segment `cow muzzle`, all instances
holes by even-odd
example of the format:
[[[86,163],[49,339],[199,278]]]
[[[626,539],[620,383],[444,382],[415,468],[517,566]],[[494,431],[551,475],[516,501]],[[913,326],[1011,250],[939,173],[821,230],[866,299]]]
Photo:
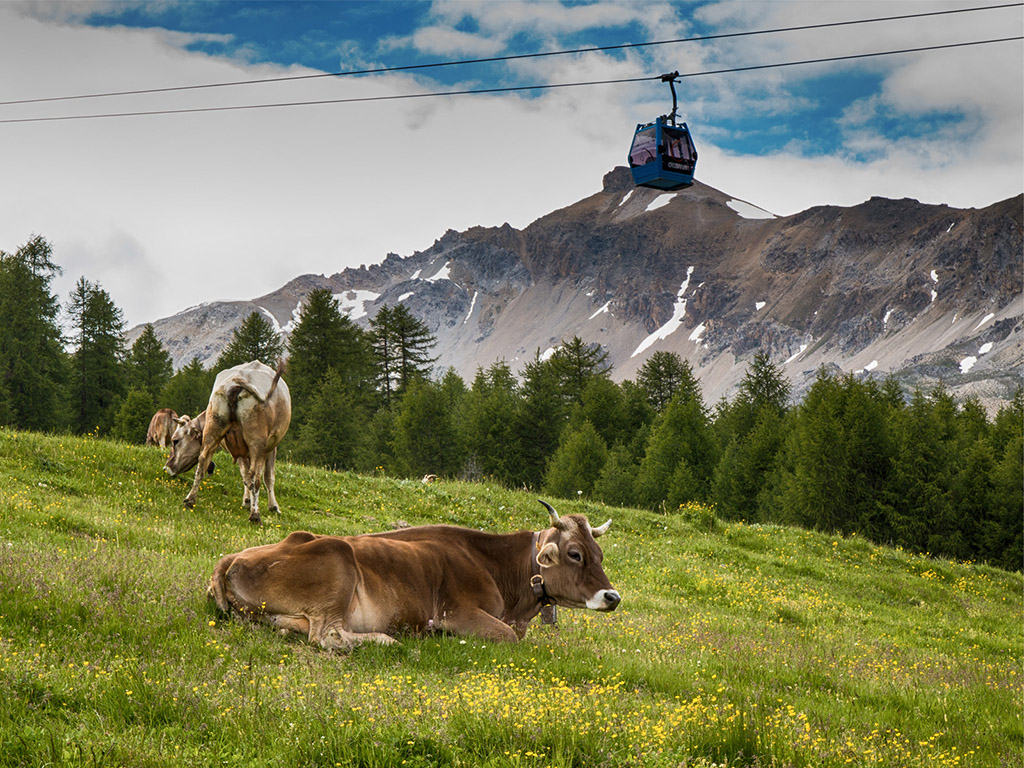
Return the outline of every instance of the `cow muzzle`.
[[[591,598],[587,601],[586,606],[589,609],[608,612],[613,610],[617,607],[621,600],[620,594],[614,589],[605,589],[598,592]]]

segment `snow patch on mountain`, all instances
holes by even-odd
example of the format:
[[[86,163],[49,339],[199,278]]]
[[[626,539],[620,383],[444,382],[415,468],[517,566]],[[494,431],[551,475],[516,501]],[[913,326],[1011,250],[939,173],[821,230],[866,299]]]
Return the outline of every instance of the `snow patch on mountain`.
[[[642,341],[630,357],[636,357],[656,342],[669,336],[681,326],[685,315],[687,302],[685,295],[695,268],[694,266],[690,266],[677,294],[672,318]]]
[[[667,205],[675,198],[676,194],[667,195],[662,193],[646,207],[645,211],[648,212],[658,209]]]
[[[425,279],[429,282],[435,282],[443,280],[450,280],[450,272],[451,262],[447,261],[439,271],[430,277]]]
[[[334,298],[339,302],[339,307],[342,313],[347,313],[350,319],[354,321],[368,315],[366,304],[375,302],[379,298],[381,294],[375,292],[364,290],[350,290],[338,294],[334,294]]]
[[[731,199],[725,204],[743,218],[756,220],[777,218],[775,215],[759,207],[743,201],[735,199]]]

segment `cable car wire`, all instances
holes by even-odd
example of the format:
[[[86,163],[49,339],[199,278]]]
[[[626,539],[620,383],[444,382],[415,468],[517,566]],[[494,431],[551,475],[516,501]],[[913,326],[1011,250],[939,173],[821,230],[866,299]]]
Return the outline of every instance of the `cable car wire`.
[[[447,96],[474,95],[588,86],[631,83],[661,80],[661,75],[578,82],[523,86],[515,86],[376,96],[210,107],[205,107],[42,117],[0,119],[1,124],[52,122],[110,118],[220,112],[291,107],[390,101]],[[925,46],[919,47],[786,62],[738,67],[680,74],[679,78],[726,74],[786,67],[844,61],[891,55],[933,51],[1024,40],[1024,35],[1002,38]]]
[[[226,82],[96,93],[4,101],[0,101],[0,106],[65,101],[219,88],[358,75],[379,74],[473,64],[501,62],[555,56],[650,47],[691,42],[700,42],[761,35],[829,28],[993,10],[1024,6],[1024,1],[968,8],[951,9],[899,15],[736,32],[654,41],[551,51],[474,59],[435,62],[426,64],[410,65],[279,77]]]

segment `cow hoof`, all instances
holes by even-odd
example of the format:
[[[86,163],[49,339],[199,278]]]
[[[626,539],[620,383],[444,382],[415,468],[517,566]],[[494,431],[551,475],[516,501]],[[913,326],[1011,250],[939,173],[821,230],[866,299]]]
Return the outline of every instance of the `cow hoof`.
[[[254,515],[250,513],[249,520],[250,522],[256,525],[262,524],[261,518],[259,514]]]
[[[186,497],[183,502],[185,508],[189,509],[193,509],[195,505],[195,499],[190,497]]]
[[[272,513],[281,514],[281,509],[277,506],[271,506],[268,510]]]

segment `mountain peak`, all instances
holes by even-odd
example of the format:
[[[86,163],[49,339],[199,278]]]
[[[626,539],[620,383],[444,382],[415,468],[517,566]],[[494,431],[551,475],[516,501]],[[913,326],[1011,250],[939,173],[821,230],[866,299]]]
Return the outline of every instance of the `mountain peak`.
[[[515,369],[574,335],[607,349],[616,379],[631,378],[654,350],[674,351],[693,366],[709,403],[733,392],[754,352],[765,351],[783,367],[799,395],[823,365],[856,375],[895,375],[909,386],[929,387],[940,381],[956,392],[976,395],[993,405],[1011,396],[1024,372],[1022,336],[1022,197],[977,210],[874,197],[853,207],[819,206],[784,218],[701,183],[677,193],[634,187],[629,169],[618,166],[605,174],[600,192],[541,217],[521,231],[508,225],[447,231],[429,247],[406,257],[390,253],[380,264],[346,269],[330,277],[304,275],[262,299],[195,308],[153,324],[179,367],[195,356],[208,363],[217,356],[241,318],[257,308],[273,316],[286,332],[304,296],[317,286],[332,289],[355,322],[366,323],[383,304],[404,303],[437,337],[438,369],[453,367],[466,379],[500,359]]]

